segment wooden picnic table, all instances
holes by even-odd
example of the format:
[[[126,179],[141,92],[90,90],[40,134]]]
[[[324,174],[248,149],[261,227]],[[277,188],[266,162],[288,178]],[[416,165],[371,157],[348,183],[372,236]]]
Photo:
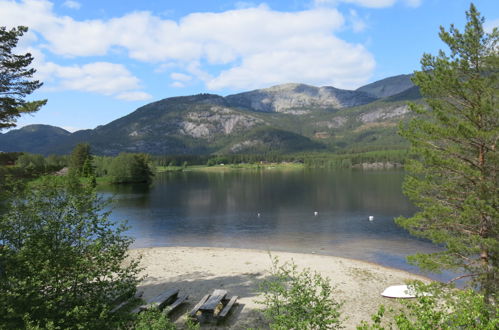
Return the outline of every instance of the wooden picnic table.
[[[167,305],[171,305],[166,308],[166,314],[171,312],[188,298],[188,296],[184,296],[178,297],[179,289],[169,289],[147,301],[148,302],[144,305],[139,306],[132,311],[132,313],[139,313],[142,311],[150,309],[156,309],[163,310]]]
[[[189,314],[190,317],[196,317],[198,311],[202,313],[199,318],[200,323],[218,321],[224,318],[228,313],[238,298],[239,297],[235,296],[228,298],[226,290],[217,289],[211,294],[205,295]],[[218,308],[217,314],[215,314]]]
[[[211,313],[213,314],[218,305],[219,305],[226,296],[227,295],[227,291],[218,289],[213,291],[213,292],[207,300],[199,309],[202,313]]]

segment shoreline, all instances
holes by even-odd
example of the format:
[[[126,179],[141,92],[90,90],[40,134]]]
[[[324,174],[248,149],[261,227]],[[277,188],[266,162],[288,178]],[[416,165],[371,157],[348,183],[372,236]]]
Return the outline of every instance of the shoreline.
[[[308,268],[330,279],[331,284],[336,287],[333,293],[337,301],[343,301],[342,313],[343,325],[348,329],[353,329],[363,320],[370,320],[370,316],[375,313],[380,305],[391,306],[399,305],[397,300],[380,297],[381,292],[390,285],[403,284],[407,281],[416,279],[429,282],[428,278],[401,270],[380,265],[370,262],[326,255],[233,248],[205,247],[157,247],[130,249],[130,257],[142,256],[141,265],[144,269],[140,275],[145,277],[138,289],[144,291],[144,299],[151,298],[169,288],[179,289],[182,294],[189,294],[189,299],[181,311],[173,315],[173,320],[179,325],[185,324],[185,315],[205,294],[210,293],[215,289],[223,288],[231,294],[239,296],[239,306],[221,328],[244,329],[251,327],[265,327],[265,322],[259,310],[263,307],[256,302],[262,298],[258,291],[259,283],[269,275],[271,264],[270,256],[279,258],[279,265],[292,260],[301,269]]]

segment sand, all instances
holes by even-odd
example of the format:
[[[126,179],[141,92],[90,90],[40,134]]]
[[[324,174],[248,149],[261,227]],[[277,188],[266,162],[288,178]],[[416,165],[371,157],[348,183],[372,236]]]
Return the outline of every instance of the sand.
[[[206,294],[211,292],[215,289],[222,288],[228,291],[230,295],[236,295],[240,297],[238,301],[239,305],[223,324],[215,328],[229,329],[265,328],[265,321],[259,309],[264,307],[256,302],[262,298],[258,291],[259,283],[269,275],[271,264],[271,259],[268,251],[205,247],[161,247],[130,250],[131,257],[142,256],[141,264],[144,269],[142,273],[145,277],[139,288],[144,292],[143,298],[150,298],[169,288],[178,288],[182,294],[189,294],[189,300],[180,310],[172,315],[173,320],[180,326],[187,320],[185,314]],[[271,252],[272,257],[278,257],[281,263],[292,260],[300,269],[309,268],[330,279],[332,285],[337,287],[335,291],[335,300],[343,302],[342,313],[343,324],[346,329],[353,329],[363,320],[369,320],[371,315],[377,311],[379,305],[392,306],[398,304],[397,300],[380,297],[380,293],[388,286],[402,284],[415,279],[428,281],[426,278],[400,270],[389,268],[366,262],[330,256],[279,252]]]

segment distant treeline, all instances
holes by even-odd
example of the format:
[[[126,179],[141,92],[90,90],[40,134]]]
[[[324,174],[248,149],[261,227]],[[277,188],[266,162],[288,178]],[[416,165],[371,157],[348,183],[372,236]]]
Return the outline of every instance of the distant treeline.
[[[317,154],[309,155],[311,154],[304,155],[303,161],[305,166],[313,168],[347,168],[361,166],[364,164],[370,164],[379,163],[397,165],[403,165],[409,154],[407,150],[385,150],[381,151],[374,151],[359,153],[335,154]]]
[[[408,155],[407,150],[383,150],[379,151],[374,151],[358,153],[333,154],[331,153],[307,153],[287,154],[269,153],[257,155],[258,154],[208,155],[185,155],[151,156],[152,162],[155,166],[175,166],[202,165],[212,166],[219,164],[235,164],[267,162],[273,162],[277,163],[286,162],[303,163],[306,167],[315,168],[347,168],[363,164],[381,163],[404,164],[405,159]]]
[[[0,186],[5,182],[5,178],[10,176],[17,178],[32,179],[42,175],[54,173],[65,167],[82,167],[78,172],[80,176],[93,175],[97,177],[108,177],[110,182],[120,183],[131,182],[149,182],[152,175],[153,168],[160,166],[166,167],[171,166],[183,167],[197,165],[211,166],[222,164],[252,164],[264,162],[280,163],[285,162],[300,163],[309,168],[349,168],[366,164],[380,163],[403,164],[408,156],[407,150],[387,150],[340,154],[326,153],[306,153],[284,154],[275,153],[255,154],[207,155],[177,155],[153,156],[145,154],[135,154],[123,153],[117,156],[97,156],[91,155],[87,152],[88,156],[77,155],[77,147],[71,155],[51,155],[46,157],[34,154],[17,152],[7,153],[0,153]]]

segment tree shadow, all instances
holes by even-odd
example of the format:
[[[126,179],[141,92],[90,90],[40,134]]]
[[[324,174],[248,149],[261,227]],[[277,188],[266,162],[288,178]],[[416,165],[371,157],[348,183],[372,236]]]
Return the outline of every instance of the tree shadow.
[[[263,317],[259,311],[254,308],[246,309],[244,301],[248,298],[256,298],[259,294],[258,289],[259,285],[265,278],[264,274],[257,272],[231,276],[216,276],[207,272],[191,272],[186,274],[173,277],[165,278],[147,277],[138,288],[139,291],[144,291],[143,299],[146,300],[155,296],[169,289],[175,288],[179,290],[179,295],[189,295],[188,300],[176,310],[170,314],[170,317],[181,329],[187,319],[187,314],[201,299],[205,294],[210,294],[216,289],[223,289],[228,291],[228,296],[238,295],[238,302],[227,317],[223,321],[216,325],[202,325],[201,329],[246,329],[257,324],[259,328],[266,328]]]

